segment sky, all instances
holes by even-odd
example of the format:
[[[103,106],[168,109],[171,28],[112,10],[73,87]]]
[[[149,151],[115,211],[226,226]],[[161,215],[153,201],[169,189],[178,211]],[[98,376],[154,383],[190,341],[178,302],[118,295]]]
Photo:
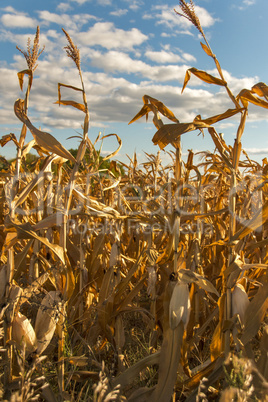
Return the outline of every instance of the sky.
[[[80,50],[82,71],[90,113],[90,124],[89,137],[93,143],[100,131],[104,136],[115,132],[122,140],[123,146],[116,158],[124,162],[136,151],[139,162],[145,162],[147,154],[156,154],[160,149],[151,142],[156,130],[150,115],[147,123],[144,117],[129,126],[129,122],[143,106],[142,96],[146,94],[164,103],[181,122],[191,122],[199,113],[204,119],[234,107],[224,88],[207,84],[195,77],[191,78],[184,92],[181,91],[187,69],[195,67],[218,77],[214,62],[202,49],[199,41],[204,41],[195,27],[185,19],[175,14],[174,9],[180,11],[178,2],[158,0],[67,0],[63,2],[52,0],[8,0],[0,0],[0,137],[11,132],[19,138],[21,123],[14,114],[14,102],[19,98],[24,98],[24,92],[20,90],[17,73],[27,68],[24,56],[16,49],[16,45],[26,51],[28,38],[33,42],[37,26],[40,26],[40,46],[45,48],[39,59],[31,90],[28,117],[36,127],[51,134],[68,149],[79,147],[79,138],[72,138],[81,135],[84,116],[82,112],[69,106],[55,105],[59,83],[80,87],[78,72],[72,60],[68,58],[64,49],[67,44],[62,28],[66,30]],[[219,60],[225,79],[235,96],[244,88],[249,89],[258,82],[268,83],[268,53],[266,48],[268,0],[195,0],[195,9],[212,50]],[[251,158],[260,162],[268,153],[268,110],[250,105],[245,131],[242,138],[242,145]],[[182,135],[183,156],[190,148],[195,152],[213,151],[214,147],[208,132],[204,130],[204,137],[195,131]],[[238,116],[215,124],[216,131],[223,133],[227,145],[233,145],[239,123]],[[113,136],[96,144],[97,149],[102,149],[103,156],[117,149],[117,139]],[[62,91],[62,98],[81,102],[80,93],[67,88]],[[9,158],[15,156],[16,150],[14,143],[9,143],[0,150],[0,154]],[[162,162],[170,160],[167,152],[161,151]],[[33,138],[29,132],[26,138],[27,142]],[[166,151],[173,150],[172,146],[167,146]]]

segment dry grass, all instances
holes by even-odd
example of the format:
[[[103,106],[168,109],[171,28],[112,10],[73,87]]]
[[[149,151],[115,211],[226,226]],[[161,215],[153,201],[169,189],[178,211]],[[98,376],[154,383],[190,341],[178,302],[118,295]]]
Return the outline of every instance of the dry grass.
[[[89,114],[80,65],[79,51],[65,31],[68,42],[67,53],[75,62],[81,79],[81,88],[59,83],[58,104],[75,107],[84,113],[83,132],[76,159],[52,136],[34,127],[27,115],[28,102],[39,45],[38,39],[25,55],[29,69],[17,73],[22,87],[25,73],[30,77],[25,99],[16,101],[14,111],[23,124],[20,139],[10,134],[1,139],[1,146],[12,140],[17,146],[17,158],[0,173],[7,182],[0,190],[1,225],[0,310],[1,341],[0,354],[2,399],[16,401],[41,400],[99,401],[120,400],[139,401],[200,400],[265,400],[268,383],[267,333],[268,281],[267,273],[268,163],[264,158],[262,165],[250,159],[241,147],[241,139],[246,122],[248,102],[267,108],[267,87],[262,82],[234,97],[223,77],[219,62],[210,48],[194,9],[194,4],[180,1],[181,15],[189,18],[201,33],[206,43],[201,46],[217,65],[219,79],[195,68],[187,70],[183,90],[193,74],[208,83],[224,86],[235,108],[204,120],[199,115],[190,123],[181,123],[163,103],[147,95],[143,96],[144,106],[131,122],[152,112],[157,131],[152,141],[162,149],[172,143],[169,166],[162,166],[160,155],[147,155],[148,161],[139,167],[135,153],[128,166],[124,163],[125,175],[114,160],[108,160],[106,170],[102,171],[97,145],[106,138],[97,138],[94,145],[88,137]],[[204,152],[197,164],[191,150],[185,163],[181,157],[181,135],[190,131],[207,129],[214,142],[215,152]],[[213,125],[223,119],[237,115],[241,115],[234,146],[226,144]],[[82,103],[61,100],[61,86],[81,92]],[[40,156],[29,166],[24,161],[33,146]],[[27,129],[33,134],[33,141],[24,144]],[[161,114],[171,120],[172,124],[163,124]],[[121,146],[121,139],[117,136],[119,147],[109,158],[114,157]],[[29,66],[29,55],[35,55],[35,62]]]

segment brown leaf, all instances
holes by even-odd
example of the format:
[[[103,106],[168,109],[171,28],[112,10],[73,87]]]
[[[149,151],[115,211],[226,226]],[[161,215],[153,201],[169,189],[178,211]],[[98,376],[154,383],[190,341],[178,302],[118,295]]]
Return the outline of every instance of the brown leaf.
[[[177,376],[177,371],[180,359],[184,328],[182,320],[177,327],[173,331],[170,327],[165,331],[164,336],[163,343],[161,348],[160,357],[158,376],[158,382],[156,387],[153,393],[149,399],[148,398],[149,402],[165,402],[170,400],[172,395]]]
[[[238,95],[236,98],[239,102],[240,99],[242,103],[245,108],[249,107],[248,106],[248,102],[250,102],[258,106],[268,109],[268,102],[265,101],[259,98],[252,93],[253,92],[247,89],[243,89]]]
[[[177,140],[179,136],[187,132],[189,132],[198,129],[209,127],[209,125],[205,123],[199,121],[195,121],[197,122],[188,123],[166,124],[161,127],[155,134],[152,140],[154,144],[159,146],[161,148],[159,149],[164,149],[167,145]]]
[[[64,105],[68,105],[72,106],[77,109],[83,111],[85,114],[86,110],[85,105],[76,102],[71,100],[62,100],[54,102],[55,104]]]
[[[45,245],[58,256],[58,257],[65,265],[65,260],[63,248],[56,244],[53,244],[48,241],[48,239],[37,235],[33,229],[29,222],[19,225],[14,222],[10,220],[9,219],[8,227],[13,227],[15,228],[17,232],[18,238],[23,239],[35,239],[39,241]]]
[[[240,240],[243,238],[248,234],[262,226],[267,220],[268,218],[268,201],[266,201],[264,205],[262,205],[253,217],[253,218],[248,221],[247,220],[246,226],[242,227],[239,231],[237,231],[231,239],[230,242],[232,242],[236,240]]]
[[[213,57],[213,55],[211,51],[206,44],[205,44],[201,42],[200,43],[203,49],[208,56]]]
[[[183,92],[186,86],[190,79],[191,75],[192,74],[193,74],[197,77],[203,81],[207,83],[212,84],[223,86],[226,86],[226,82],[223,80],[219,78],[217,78],[205,72],[206,71],[199,70],[195,68],[191,68],[186,71],[186,73],[185,78],[182,90],[181,92]]]
[[[144,104],[141,110],[136,115],[129,123],[130,124],[137,120],[145,115],[146,115],[146,121],[148,118],[148,114],[151,110],[155,115],[157,111],[172,121],[178,123],[179,121],[175,116],[172,111],[169,110],[163,103],[156,99],[149,96],[150,95],[145,95],[144,94],[143,99]],[[154,123],[157,127],[157,123],[155,120]]]
[[[0,139],[0,144],[2,147],[6,145],[9,141],[13,141],[16,146],[18,147],[19,145],[17,141],[16,136],[12,133],[5,135]]]
[[[201,119],[202,122],[210,125],[215,124],[215,123],[224,119],[229,118],[240,112],[241,112],[245,109],[243,108],[237,109],[237,108],[235,109],[229,109],[223,113],[218,115],[216,115],[206,119]]]
[[[104,161],[113,157],[118,153],[122,146],[122,141],[120,137],[118,135],[113,133],[114,134],[109,134],[102,137],[102,139],[103,139],[107,138],[111,136],[115,136],[117,140],[119,145],[117,149],[113,152],[107,156],[103,158],[103,162]]]
[[[177,123],[179,122],[177,118],[174,116],[173,112],[168,109],[163,103],[158,100],[147,95],[143,95],[145,96],[143,97],[146,102],[149,101],[150,101],[153,106],[163,115],[172,121],[176,122]]]
[[[268,308],[268,278],[267,274],[258,280],[262,283],[261,284],[257,293],[254,297],[250,302],[246,311],[245,316],[245,328],[244,332],[241,337],[241,342],[245,345],[256,335],[262,322],[263,322],[265,316]]]
[[[265,83],[261,82],[260,82],[256,84],[250,89],[259,96],[262,96],[266,98],[267,101],[268,99],[267,100],[268,94],[268,87]]]
[[[58,100],[61,101],[61,93],[60,91],[61,87],[69,88],[74,90],[77,91],[83,92],[83,89],[69,85],[61,83],[58,83]]]
[[[145,114],[146,116],[146,121],[148,118],[148,114],[151,110],[152,112],[152,106],[148,104],[145,104],[141,109],[128,124],[130,124],[136,121],[140,118],[144,116]]]
[[[24,70],[17,73],[18,77],[21,90],[23,90],[23,86],[24,76],[25,74],[29,76],[30,87],[31,87],[33,78],[33,74],[32,70],[28,69],[26,70]]]
[[[50,152],[54,153],[75,163],[76,161],[72,154],[62,146],[60,142],[55,139],[52,135],[46,132],[39,130],[35,127],[31,123],[24,111],[24,102],[22,99],[18,99],[15,103],[14,108],[15,113],[18,118],[25,124],[31,132],[37,144],[46,150]]]

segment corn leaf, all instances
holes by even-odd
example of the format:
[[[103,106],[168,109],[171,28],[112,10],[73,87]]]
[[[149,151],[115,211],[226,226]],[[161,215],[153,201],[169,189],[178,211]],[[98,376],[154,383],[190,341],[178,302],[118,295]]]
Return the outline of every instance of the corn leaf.
[[[261,82],[260,82],[256,84],[250,89],[259,96],[262,96],[266,98],[267,101],[268,99],[268,87],[265,83]]]
[[[226,82],[223,80],[219,78],[217,78],[205,72],[206,71],[199,70],[195,68],[191,68],[187,70],[186,73],[182,90],[182,94],[189,81],[191,76],[191,74],[193,74],[197,77],[203,81],[207,83],[212,84],[223,86],[226,86]]]
[[[115,151],[103,158],[103,162],[104,161],[113,157],[118,153],[122,146],[122,141],[120,137],[118,135],[113,133],[114,134],[109,134],[102,137],[102,139],[109,138],[107,137],[115,136],[117,140],[119,145],[117,149],[115,150],[117,151]]]
[[[239,102],[240,99],[242,103],[245,108],[249,107],[248,106],[248,102],[250,102],[257,106],[263,107],[268,109],[268,102],[265,101],[259,98],[252,93],[252,91],[245,89],[243,89],[238,95],[236,98]]]
[[[52,135],[46,132],[39,130],[35,127],[32,124],[25,113],[23,107],[25,101],[19,99],[15,102],[14,109],[15,113],[18,118],[26,125],[31,132],[37,144],[46,150],[50,152],[54,153],[75,163],[76,161],[72,154],[62,146],[60,142],[55,139]]]
[[[201,42],[200,43],[203,49],[208,56],[213,57],[213,55],[211,51],[206,44],[205,44]]]
[[[32,70],[28,69],[26,70],[24,70],[17,73],[19,81],[19,84],[22,91],[23,89],[24,76],[25,74],[29,76],[30,87],[31,87],[33,78],[33,75]]]
[[[39,241],[45,245],[65,264],[65,260],[63,248],[56,244],[54,244],[50,243],[48,239],[40,236],[36,234],[29,222],[19,225],[9,219],[9,220],[6,225],[7,225],[8,229],[9,227],[13,227],[16,229],[18,238],[21,239],[34,239]]]
[[[85,105],[82,104],[71,100],[62,100],[54,102],[56,104],[63,105],[72,106],[77,109],[83,111],[85,114],[86,110]]]
[[[163,149],[169,144],[177,140],[179,136],[186,133],[197,129],[201,129],[209,127],[209,125],[200,121],[197,122],[187,123],[167,124],[163,125],[155,134],[152,140],[155,145],[158,145],[161,150]]]

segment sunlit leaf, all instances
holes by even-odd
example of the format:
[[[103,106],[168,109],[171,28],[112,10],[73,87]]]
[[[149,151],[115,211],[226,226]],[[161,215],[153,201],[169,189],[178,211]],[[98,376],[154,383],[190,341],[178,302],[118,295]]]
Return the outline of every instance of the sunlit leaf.
[[[261,82],[260,82],[256,84],[250,89],[259,96],[262,96],[266,98],[267,101],[268,99],[268,87],[265,83]]]
[[[199,70],[195,68],[191,68],[186,71],[186,73],[185,78],[182,90],[181,92],[183,92],[186,86],[190,79],[191,75],[192,74],[193,74],[197,77],[203,81],[207,83],[212,84],[223,86],[226,86],[226,82],[219,78],[213,76],[205,72],[206,71]]]
[[[241,101],[244,107],[248,108],[248,102],[252,103],[257,106],[263,107],[268,109],[268,102],[265,101],[259,98],[252,93],[253,92],[247,89],[243,89],[237,96],[236,99]]]
[[[30,86],[31,88],[33,78],[33,74],[32,70],[28,69],[26,70],[24,70],[17,73],[18,77],[21,90],[23,90],[24,74],[25,76],[25,74],[29,76],[29,80]]]
[[[201,42],[200,43],[203,49],[207,55],[212,57],[213,55],[211,51],[206,44],[205,44]]]
[[[37,144],[48,151],[56,154],[71,161],[76,162],[75,158],[73,157],[71,153],[62,146],[60,142],[55,139],[52,135],[46,132],[39,130],[35,127],[32,124],[25,113],[23,107],[24,103],[22,99],[18,99],[15,103],[14,108],[15,113],[18,118],[28,127],[32,134]]]
[[[103,158],[103,161],[107,160],[113,157],[118,153],[122,146],[122,141],[120,137],[116,134],[112,133],[114,134],[109,134],[102,137],[102,139],[109,138],[107,137],[115,136],[117,140],[119,145],[117,149],[115,151]]]
[[[76,102],[71,100],[62,100],[54,102],[56,104],[63,105],[67,105],[72,106],[77,109],[83,111],[85,114],[86,110],[85,105]]]

